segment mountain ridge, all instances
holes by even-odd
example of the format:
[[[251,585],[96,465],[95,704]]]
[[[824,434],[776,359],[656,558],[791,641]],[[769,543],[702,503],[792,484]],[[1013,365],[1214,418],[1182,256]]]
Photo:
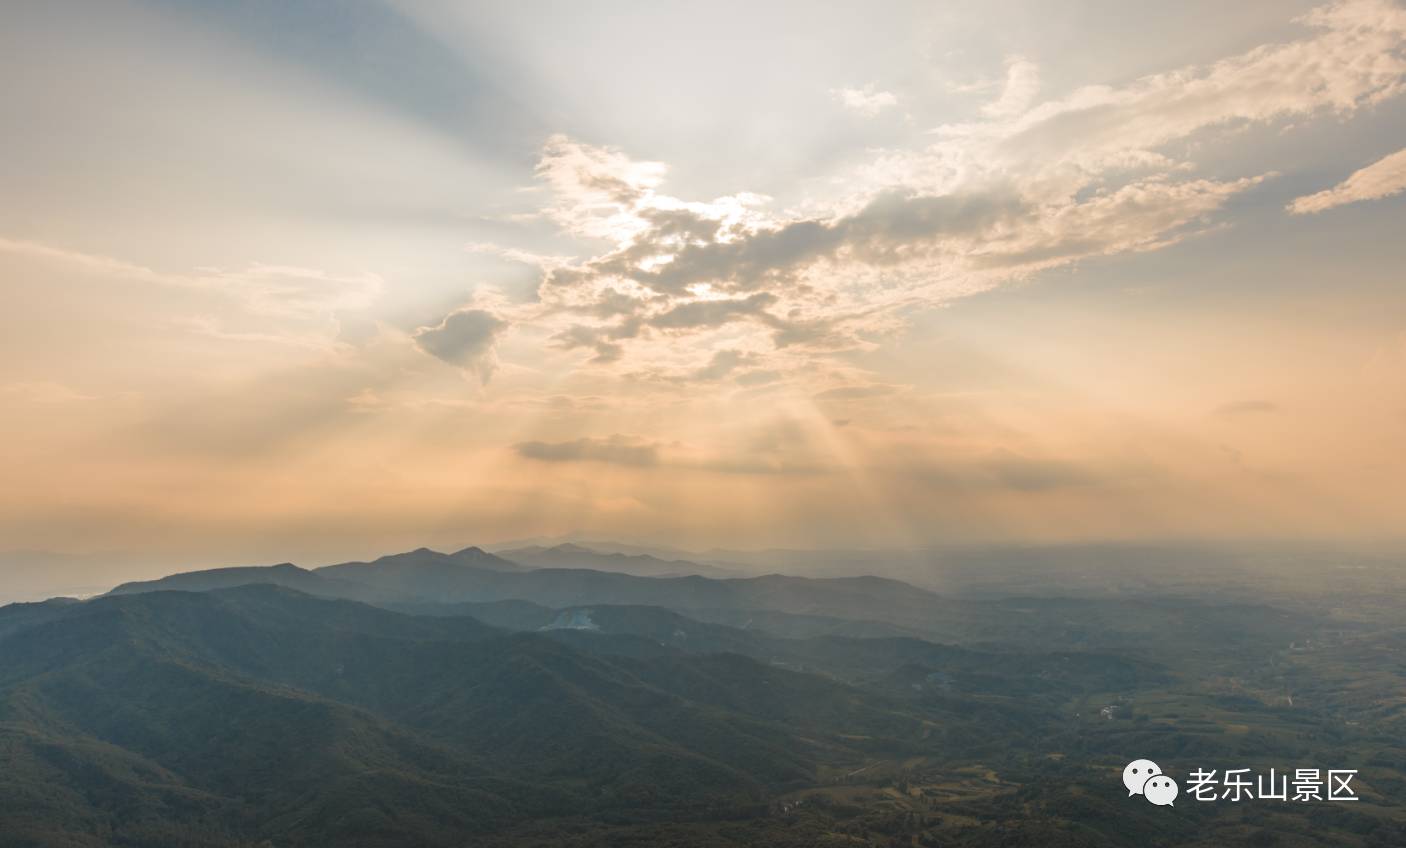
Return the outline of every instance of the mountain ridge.
[[[199,592],[131,592],[42,609],[0,607],[0,623],[19,614],[29,620],[0,637],[0,746],[12,773],[0,777],[5,839],[45,823],[72,822],[72,834],[97,832],[105,820],[123,845],[175,845],[150,823],[171,820],[173,804],[183,827],[234,836],[190,844],[233,847],[258,838],[295,846],[404,844],[459,845],[466,834],[493,832],[525,817],[608,811],[624,822],[653,810],[738,809],[759,803],[771,788],[812,783],[819,763],[861,763],[870,749],[900,746],[922,751],[922,719],[905,703],[743,658],[715,661],[673,653],[651,659],[586,653],[541,635],[505,633],[465,617],[426,618],[265,584]],[[76,772],[47,770],[41,763],[59,753],[75,770],[101,777],[110,790],[90,796],[72,795]]]
[[[498,550],[498,555],[511,561],[536,568],[579,568],[648,577],[664,577],[693,575],[718,578],[747,576],[738,571],[684,559],[666,559],[647,553],[604,552],[579,544],[569,542],[552,546],[531,546]]]

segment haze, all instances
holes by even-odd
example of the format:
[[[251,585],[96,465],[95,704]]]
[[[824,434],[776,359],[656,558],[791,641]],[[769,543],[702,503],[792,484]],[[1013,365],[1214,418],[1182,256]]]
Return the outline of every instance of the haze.
[[[1391,1],[1149,4],[1134,14],[1120,3],[742,4],[176,3],[11,3],[0,47],[0,548],[221,560],[349,558],[390,551],[568,535],[691,547],[917,547],[936,544],[1283,540],[1354,545],[1399,541],[1406,518],[1406,286],[1406,10]]]

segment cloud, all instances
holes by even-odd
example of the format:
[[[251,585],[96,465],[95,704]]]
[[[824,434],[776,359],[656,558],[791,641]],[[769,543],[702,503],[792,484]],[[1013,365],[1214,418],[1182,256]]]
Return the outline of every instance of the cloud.
[[[614,362],[620,358],[623,352],[620,341],[637,337],[642,329],[642,321],[634,317],[625,317],[613,325],[591,325],[577,324],[569,326],[554,335],[552,339],[556,346],[565,350],[584,348],[593,349],[596,353],[593,361],[600,363]]]
[[[243,269],[231,270],[212,268],[202,269],[201,281],[213,287],[229,290],[245,298],[253,310],[262,314],[307,317],[347,310],[361,310],[369,306],[385,286],[380,276],[369,273],[346,275],[332,274],[320,269],[311,269],[294,266],[254,263]]]
[[[874,117],[884,110],[897,105],[897,97],[888,91],[876,90],[872,83],[861,88],[845,87],[830,90],[830,94],[846,108],[865,117]]]
[[[982,112],[986,116],[995,118],[1010,117],[1024,112],[1029,106],[1038,92],[1040,83],[1039,68],[1035,63],[1018,56],[1007,59],[1007,74],[1002,92],[997,100],[983,107]]]
[[[643,307],[647,298],[637,297],[625,293],[615,289],[608,289],[601,293],[593,305],[587,310],[600,317],[612,317],[624,315],[633,315]]]
[[[251,313],[270,317],[306,320],[328,317],[340,312],[363,310],[371,306],[384,287],[384,280],[374,273],[339,274],[320,269],[254,262],[240,268],[201,267],[189,272],[164,272],[120,259],[57,247],[41,243],[0,237],[0,253],[8,253],[64,264],[98,276],[170,287],[203,291],[235,299]]]
[[[798,272],[822,260],[880,266],[900,265],[957,247],[960,241],[1011,224],[1033,214],[1012,190],[997,186],[980,191],[928,196],[897,187],[869,198],[857,211],[830,219],[808,218],[725,233],[704,213],[685,211],[670,216],[667,226],[658,226],[656,218],[643,218],[651,224],[636,233],[627,246],[590,262],[578,270],[588,275],[627,279],[661,295],[680,297],[699,283],[734,292],[793,283]],[[681,243],[676,234],[684,218],[692,220],[691,236]],[[566,278],[571,284],[583,279],[580,273]]]
[[[553,463],[582,462],[595,462],[636,467],[650,467],[659,464],[659,444],[617,434],[606,438],[584,438],[563,442],[527,441],[512,446],[518,455],[524,458]]]
[[[563,135],[553,135],[545,144],[537,168],[537,175],[549,185],[557,202],[548,211],[555,220],[571,231],[583,235],[605,238],[627,237],[640,226],[633,213],[635,206],[661,182],[667,169],[662,163],[634,161],[613,148],[582,144]]]
[[[1406,10],[1384,0],[1358,0],[1322,6],[1296,21],[1317,31],[1312,37],[1286,43],[1263,45],[1206,66],[1193,66],[1147,76],[1121,87],[1088,85],[1061,99],[1037,105],[1010,121],[943,128],[939,132],[954,138],[985,136],[995,141],[995,152],[1002,158],[1044,156],[1051,167],[1074,167],[1089,171],[1153,164],[1166,160],[1162,146],[1208,128],[1261,123],[1329,110],[1343,115],[1401,94],[1406,68],[1402,37],[1406,35]]]
[[[1291,202],[1286,208],[1293,214],[1305,214],[1316,213],[1355,202],[1384,198],[1406,191],[1406,148],[1385,157],[1353,173],[1345,180],[1332,188],[1310,195],[1300,197]]]
[[[739,368],[755,362],[759,358],[754,354],[732,349],[725,349],[717,351],[707,365],[693,373],[691,377],[695,380],[708,381],[721,379],[733,373]]]
[[[497,366],[495,347],[497,340],[508,327],[507,323],[492,313],[481,309],[466,308],[450,313],[436,326],[418,328],[413,335],[416,345],[428,354],[477,376],[483,384],[488,382]]]
[[[688,329],[722,325],[742,316],[756,316],[764,314],[767,307],[778,301],[776,296],[766,292],[760,292],[744,298],[732,299],[704,299],[685,302],[647,319],[650,325],[663,329]]]
[[[1261,45],[1212,63],[1171,69],[1116,85],[1089,85],[1040,102],[1039,68],[1027,58],[1009,57],[1002,92],[971,122],[935,127],[926,146],[875,152],[867,163],[831,177],[832,195],[810,198],[802,209],[771,210],[767,198],[745,192],[707,200],[681,198],[665,193],[666,165],[558,135],[546,142],[536,171],[553,196],[543,212],[571,235],[593,239],[583,255],[542,267],[542,320],[559,347],[592,350],[595,363],[626,362],[627,374],[666,355],[661,345],[696,336],[693,352],[693,362],[671,362],[677,374],[706,369],[715,344],[740,344],[760,354],[769,340],[772,370],[799,374],[808,359],[866,347],[903,326],[914,312],[1094,257],[1157,250],[1218,226],[1226,203],[1274,175],[1258,173],[1214,177],[1199,175],[1191,157],[1203,148],[1209,131],[1333,114],[1342,116],[1406,92],[1406,10],[1381,0],[1355,0],[1321,7],[1296,21],[1306,31],[1296,40]],[[857,109],[884,108],[887,93],[870,89],[837,89],[834,96]],[[1380,166],[1366,169],[1347,194],[1372,194],[1396,185]]]
[[[492,255],[507,261],[519,263],[542,268],[556,267],[567,263],[570,259],[565,257],[541,254],[519,248],[507,247],[485,242],[469,242],[464,247],[465,251],[470,253]]]
[[[1228,181],[1194,180],[1179,182],[1160,177],[1128,184],[1114,190],[1097,192],[1085,200],[1027,217],[1027,225],[1017,234],[986,244],[980,253],[970,258],[974,267],[1012,272],[1019,274],[1062,265],[1087,257],[1155,249],[1171,245],[1185,236],[1186,229],[1222,207],[1227,199],[1264,181],[1265,175]]]

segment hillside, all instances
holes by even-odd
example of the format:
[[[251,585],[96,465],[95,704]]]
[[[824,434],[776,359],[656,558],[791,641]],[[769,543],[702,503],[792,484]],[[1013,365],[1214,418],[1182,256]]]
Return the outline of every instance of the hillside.
[[[187,573],[123,587],[92,601],[57,600],[0,609],[0,845],[159,848],[346,845],[613,848],[618,845],[753,848],[935,844],[982,848],[1011,845],[1268,844],[1379,848],[1399,844],[1406,822],[1391,802],[1401,785],[1399,638],[1387,595],[1347,617],[1330,600],[1290,599],[1292,609],[1205,592],[1161,596],[944,598],[895,581],[870,578],[650,578],[580,569],[512,570],[472,553],[461,557],[424,550],[311,571],[289,565]],[[1269,820],[1240,805],[1169,816],[1151,805],[1128,806],[1113,776],[1131,748],[1182,769],[1199,762],[1271,767],[1302,760],[1362,767],[1363,804],[1329,809],[1292,805]]]
[[[1211,597],[1202,599],[1022,597],[988,599],[948,598],[895,580],[873,577],[808,578],[779,575],[718,579],[697,576],[652,578],[583,569],[525,569],[475,548],[448,555],[423,548],[366,562],[343,563],[309,571],[292,565],[219,569],[178,574],[160,580],[125,584],[113,590],[114,595],[173,589],[199,591],[268,582],[320,597],[356,600],[418,614],[484,615],[511,629],[535,629],[551,622],[546,610],[615,606],[664,608],[698,621],[795,638],[826,636],[859,638],[892,637],[918,638],[979,648],[1041,652],[1053,650],[1119,653],[1165,663],[1188,650],[1224,660],[1229,651],[1254,652],[1263,644],[1288,645],[1323,625],[1319,613]],[[1174,628],[1182,631],[1174,645],[1156,635]]]
[[[665,607],[677,610],[768,610],[792,614],[823,615],[847,619],[909,622],[919,626],[948,610],[950,605],[939,596],[897,581],[868,577],[814,579],[776,575],[751,578],[647,577],[585,569],[546,568],[523,571],[489,569],[433,558],[424,561],[408,554],[367,563],[350,563],[316,568],[315,575],[361,584],[400,599],[442,603],[520,600],[554,608],[596,604],[624,604]]]
[[[162,591],[200,592],[259,584],[279,586],[319,597],[371,600],[386,600],[392,597],[391,593],[356,583],[318,574],[289,563],[275,565],[231,567],[179,573],[153,580],[128,582],[115,587],[106,594],[116,596]]]
[[[657,807],[754,804],[769,788],[811,781],[821,763],[861,762],[867,748],[906,745],[921,751],[923,721],[908,705],[737,657],[728,662],[726,699],[698,680],[717,678],[705,659],[674,654],[657,663],[582,653],[540,636],[507,634],[464,617],[416,617],[265,585],[197,593],[163,591],[110,596],[79,604],[0,610],[0,620],[25,619],[0,640],[0,727],[7,766],[0,793],[7,817],[0,830],[15,839],[47,827],[88,845],[79,834],[106,832],[116,844],[160,844],[174,808],[183,827],[210,834],[211,846],[264,837],[286,845],[320,844],[309,835],[323,833],[346,845],[384,844],[380,833],[412,834],[424,844],[453,844],[446,835],[500,829],[534,811],[612,810],[627,818]]]

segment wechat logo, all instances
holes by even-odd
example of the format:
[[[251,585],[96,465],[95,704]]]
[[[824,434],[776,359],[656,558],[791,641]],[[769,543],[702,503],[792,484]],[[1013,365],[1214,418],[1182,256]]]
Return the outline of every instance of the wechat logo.
[[[1131,796],[1141,794],[1150,802],[1159,806],[1172,806],[1180,788],[1176,781],[1165,775],[1157,764],[1147,759],[1138,759],[1129,763],[1123,770],[1123,781]]]

